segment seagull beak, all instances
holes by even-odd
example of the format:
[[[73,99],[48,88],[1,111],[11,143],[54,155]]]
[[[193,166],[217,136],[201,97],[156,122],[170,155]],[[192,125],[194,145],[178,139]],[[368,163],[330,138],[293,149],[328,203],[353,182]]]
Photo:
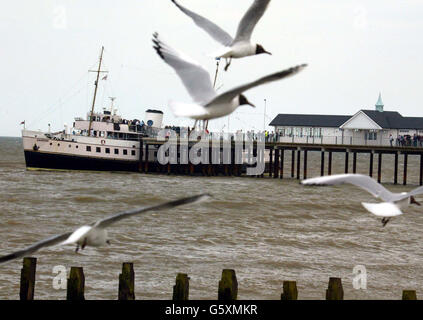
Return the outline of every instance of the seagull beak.
[[[256,108],[256,106],[250,102],[248,100],[247,104],[254,108]]]
[[[264,51],[265,54],[271,55],[273,54],[267,51]]]
[[[419,202],[415,200],[414,196],[411,196],[410,199],[410,204],[415,204],[419,206],[421,206],[421,202],[420,204]]]

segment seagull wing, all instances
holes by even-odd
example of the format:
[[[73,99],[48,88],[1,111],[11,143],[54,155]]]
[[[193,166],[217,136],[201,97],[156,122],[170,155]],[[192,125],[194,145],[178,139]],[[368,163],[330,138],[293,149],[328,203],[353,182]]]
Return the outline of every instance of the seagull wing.
[[[135,209],[119,213],[98,221],[93,225],[93,228],[104,228],[123,219],[131,217],[137,215],[152,211],[158,211],[162,210],[171,209],[183,205],[195,203],[204,200],[210,196],[206,194],[202,194],[200,195],[192,196],[172,201],[157,205]]]
[[[240,22],[238,28],[234,41],[234,42],[245,41],[250,41],[253,31],[256,25],[263,15],[267,8],[271,0],[255,0]]]
[[[160,40],[159,35],[154,32],[153,38],[154,48],[159,56],[169,65],[175,70],[187,90],[195,102],[201,104],[207,102],[215,97],[216,93],[212,85],[209,73],[199,64],[183,54],[178,52]]]
[[[2,263],[18,258],[29,255],[35,252],[44,247],[52,246],[57,244],[63,241],[69,237],[72,233],[73,232],[67,232],[69,233],[65,233],[58,235],[56,235],[46,239],[40,241],[36,243],[31,246],[19,251],[0,257],[0,263]]]
[[[226,92],[216,97],[208,103],[205,107],[215,104],[227,103],[233,100],[237,96],[243,92],[255,87],[274,81],[282,79],[296,74],[305,68],[308,65],[304,64],[302,65],[296,66],[289,69],[278,72],[261,78],[257,80],[247,84],[237,87]]]
[[[377,216],[384,217],[393,217],[398,216],[402,214],[402,211],[395,204],[390,202],[374,203],[365,203],[363,202],[362,204],[366,210]]]
[[[205,31],[215,40],[225,46],[229,46],[233,43],[233,38],[225,31],[211,21],[187,9],[179,4],[174,0],[171,1],[184,13],[192,19],[197,26],[201,28]]]
[[[305,185],[335,185],[342,184],[346,183],[354,185],[363,189],[367,191],[376,197],[380,198],[385,201],[388,202],[396,201],[397,194],[392,193],[385,188],[371,177],[359,174],[341,174],[337,175],[327,176],[313,178],[304,180],[301,183]]]
[[[423,186],[419,187],[413,190],[406,194],[405,194],[403,198],[406,198],[412,196],[423,194]]]

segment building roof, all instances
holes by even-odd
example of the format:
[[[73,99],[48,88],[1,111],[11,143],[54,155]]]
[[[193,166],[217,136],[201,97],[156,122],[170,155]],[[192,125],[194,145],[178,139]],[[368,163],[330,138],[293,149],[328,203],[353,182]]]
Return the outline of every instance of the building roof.
[[[270,126],[290,126],[313,127],[339,127],[349,119],[351,118],[351,116],[335,115],[327,115],[305,114],[278,114],[274,120],[270,124]]]
[[[353,117],[349,115],[344,116],[342,115],[326,115],[304,114],[278,114],[270,124],[270,126],[287,126],[310,127],[334,127],[338,128]],[[387,111],[365,110],[361,110],[357,113],[362,112],[366,115],[383,129],[412,129],[423,130],[423,117],[404,117],[399,113],[395,111]]]
[[[393,111],[385,111],[381,112],[373,110],[361,110],[381,127],[384,129],[423,129],[423,117],[403,117],[400,113]]]

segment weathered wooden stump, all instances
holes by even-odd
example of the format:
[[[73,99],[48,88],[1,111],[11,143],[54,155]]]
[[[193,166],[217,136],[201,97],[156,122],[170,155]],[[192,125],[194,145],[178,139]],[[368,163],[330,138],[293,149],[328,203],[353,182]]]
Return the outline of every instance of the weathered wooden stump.
[[[403,290],[402,299],[403,300],[417,300],[417,298],[416,291],[414,290]]]
[[[176,277],[176,282],[173,288],[173,300],[180,301],[189,299],[189,279],[190,279],[187,274],[179,273],[178,273]]]
[[[283,292],[281,295],[281,300],[297,300],[298,298],[298,292],[296,284],[296,281],[284,281],[283,284]]]
[[[71,267],[70,272],[70,274],[67,283],[67,300],[76,301],[80,301],[85,300],[84,293],[85,282],[85,278],[82,267]]]
[[[133,265],[133,263],[123,263],[122,266],[122,273],[119,275],[118,301],[119,300],[135,300],[135,275]]]
[[[34,298],[35,280],[37,259],[32,257],[25,257],[23,260],[23,266],[21,270],[20,289],[20,300],[26,301],[29,300],[33,300]]]
[[[222,272],[222,276],[220,282],[219,280],[218,296],[218,300],[230,301],[237,300],[238,288],[238,284],[235,272],[235,270],[229,269],[224,269]]]
[[[328,288],[326,291],[326,300],[343,300],[344,296],[344,295],[341,278],[335,278],[331,277],[329,280]]]

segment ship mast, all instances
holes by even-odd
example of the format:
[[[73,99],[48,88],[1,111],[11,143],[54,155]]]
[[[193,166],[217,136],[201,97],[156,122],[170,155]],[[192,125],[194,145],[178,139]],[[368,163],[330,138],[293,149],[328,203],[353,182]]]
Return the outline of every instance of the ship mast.
[[[93,118],[94,109],[95,105],[96,97],[98,86],[99,76],[101,72],[108,72],[106,71],[101,71],[101,66],[103,55],[104,50],[104,46],[102,46],[99,62],[98,70],[96,71],[89,70],[89,72],[96,72],[97,74],[96,80],[95,83],[95,87],[92,105],[89,125],[88,132],[89,136],[90,134]]]

